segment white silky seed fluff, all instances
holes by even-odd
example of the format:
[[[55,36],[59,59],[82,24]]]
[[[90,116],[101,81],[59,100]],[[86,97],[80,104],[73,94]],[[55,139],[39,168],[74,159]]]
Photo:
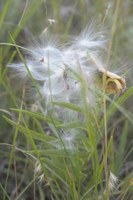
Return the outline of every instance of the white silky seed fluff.
[[[49,41],[46,43],[43,42],[37,45],[32,44],[32,47],[29,47],[30,55],[25,58],[26,64],[33,78],[36,82],[41,93],[44,97],[46,102],[46,112],[50,109],[51,105],[51,100],[57,102],[63,102],[72,103],[82,107],[83,103],[82,95],[83,85],[85,89],[85,93],[84,95],[87,103],[88,103],[92,106],[94,105],[96,100],[94,95],[95,91],[95,86],[93,82],[95,72],[105,65],[99,60],[100,52],[105,50],[105,40],[102,31],[96,32],[92,24],[86,28],[80,35],[76,37],[68,43],[70,45],[64,45],[61,49],[55,42]],[[13,68],[14,68],[20,78],[30,80],[29,76],[28,71],[23,63],[21,63],[8,65]],[[68,109],[58,108],[55,109],[57,116],[62,117],[61,113],[64,115],[64,113],[69,112],[68,117],[72,111]],[[92,56],[96,61],[97,62],[92,62]],[[45,40],[47,39],[47,35],[45,35]],[[66,116],[63,117],[64,121]],[[37,94],[37,92],[34,93]]]

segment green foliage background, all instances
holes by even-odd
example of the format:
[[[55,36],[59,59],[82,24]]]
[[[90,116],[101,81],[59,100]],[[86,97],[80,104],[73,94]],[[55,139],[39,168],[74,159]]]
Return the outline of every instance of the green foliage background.
[[[133,110],[132,106],[133,98],[133,90],[132,81],[133,69],[132,65],[133,51],[133,0],[46,0],[0,0],[0,139],[0,199],[27,200],[32,199],[51,200],[55,199],[80,200],[106,199],[131,200],[133,187],[131,180],[133,176],[133,162],[132,158],[133,142],[132,134],[133,126]],[[90,21],[94,21],[106,28],[107,36],[112,43],[110,62],[114,71],[124,73],[127,84],[127,91],[119,97],[107,97],[107,116],[108,138],[108,170],[111,170],[120,180],[118,184],[118,190],[113,190],[110,195],[105,196],[105,187],[104,164],[103,159],[105,155],[103,146],[104,140],[104,124],[102,108],[94,110],[94,116],[90,114],[88,106],[84,113],[86,120],[83,124],[78,122],[70,124],[66,124],[50,116],[46,116],[42,113],[34,110],[34,100],[26,101],[24,90],[24,83],[15,77],[6,66],[13,61],[22,59],[21,49],[13,47],[13,43],[23,46],[25,46],[30,37],[36,37],[42,33],[48,27],[53,35],[59,35],[61,42],[67,42],[69,36],[73,36],[79,33]],[[78,135],[75,151],[65,149],[60,136],[60,128],[67,130],[77,129],[85,130],[85,134]],[[34,170],[36,159],[41,164],[42,172],[44,175],[44,183],[38,183]],[[80,113],[80,108],[70,105],[63,104],[61,105]],[[50,24],[49,19],[54,19],[56,23]],[[97,119],[98,126],[94,126],[95,122],[94,117]],[[113,24],[115,27],[115,32],[111,32]],[[117,17],[114,24],[115,10]]]

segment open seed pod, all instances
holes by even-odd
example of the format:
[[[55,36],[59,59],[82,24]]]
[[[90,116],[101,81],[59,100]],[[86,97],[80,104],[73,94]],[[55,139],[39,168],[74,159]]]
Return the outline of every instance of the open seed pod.
[[[103,89],[108,94],[120,95],[121,94],[125,91],[126,87],[126,83],[125,79],[121,77],[114,73],[108,71],[103,68],[101,68],[97,70],[96,71],[93,82],[94,82],[96,88],[98,88],[102,90]]]
[[[109,94],[114,94],[119,95],[125,91],[126,87],[126,83],[125,79],[118,75],[107,70],[103,67],[102,68],[102,64],[98,62],[96,58],[92,54],[88,55],[90,56],[90,60],[97,68],[95,73],[93,82],[94,82],[96,88],[103,89],[103,91],[104,91]]]
[[[126,83],[125,79],[121,77],[114,73],[107,71],[103,68],[99,71],[101,71],[103,75],[102,76],[104,80],[104,76],[105,78],[105,84],[104,81],[103,79],[103,83],[103,87],[105,87],[105,91],[109,94],[116,94],[118,95],[124,92],[126,88]]]

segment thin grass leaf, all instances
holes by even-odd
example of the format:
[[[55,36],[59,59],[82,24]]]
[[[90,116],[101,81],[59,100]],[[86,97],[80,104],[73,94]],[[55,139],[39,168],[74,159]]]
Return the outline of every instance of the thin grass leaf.
[[[82,113],[82,109],[78,106],[75,105],[75,104],[63,102],[53,102],[53,104],[59,106],[67,108],[71,110],[72,110]]]

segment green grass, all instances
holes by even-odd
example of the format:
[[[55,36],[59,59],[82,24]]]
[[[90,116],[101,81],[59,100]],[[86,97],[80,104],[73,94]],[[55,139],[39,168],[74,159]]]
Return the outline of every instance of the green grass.
[[[83,82],[83,90],[81,96],[84,102],[84,108],[64,102],[53,102],[53,106],[55,105],[72,111],[85,116],[84,122],[78,121],[67,123],[55,117],[54,112],[47,115],[43,113],[46,104],[40,94],[40,106],[35,111],[33,107],[37,102],[27,100],[26,96],[25,85],[15,78],[6,66],[14,60],[21,60],[26,65],[22,52],[22,46],[26,46],[27,39],[22,30],[26,29],[37,36],[47,27],[55,34],[59,34],[62,41],[67,41],[70,35],[76,34],[83,29],[90,19],[98,21],[108,29],[108,34],[110,41],[108,48],[108,52],[107,63],[116,63],[116,60],[120,60],[120,64],[123,65],[125,59],[132,60],[133,53],[131,35],[133,34],[132,23],[133,4],[131,0],[121,1],[109,1],[101,0],[89,1],[87,5],[84,0],[63,1],[59,0],[50,0],[45,2],[41,0],[24,1],[20,0],[4,1],[0,2],[0,72],[0,141],[0,199],[5,200],[33,199],[60,200],[93,200],[106,199],[128,200],[132,199],[133,192],[133,185],[130,183],[133,176],[133,166],[132,155],[133,151],[132,144],[133,115],[132,112],[133,88],[130,74],[126,76],[127,86],[127,91],[118,97],[107,96],[103,93],[99,92],[98,97],[99,105],[92,109],[87,103],[84,97],[86,86]],[[113,172],[119,178],[118,189],[109,193],[108,185],[109,171]],[[61,131],[63,128],[70,136],[74,135],[74,144],[63,139]],[[67,8],[67,4],[70,5],[71,11],[68,16],[61,16],[62,4]],[[48,22],[48,18],[54,18],[57,22],[51,26]],[[28,70],[32,82],[35,87],[37,92],[39,93],[36,83]],[[34,170],[37,163],[40,165],[41,172]],[[43,182],[37,182],[40,175],[44,175]],[[130,71],[132,75],[132,65]],[[101,103],[104,98],[104,104]]]

